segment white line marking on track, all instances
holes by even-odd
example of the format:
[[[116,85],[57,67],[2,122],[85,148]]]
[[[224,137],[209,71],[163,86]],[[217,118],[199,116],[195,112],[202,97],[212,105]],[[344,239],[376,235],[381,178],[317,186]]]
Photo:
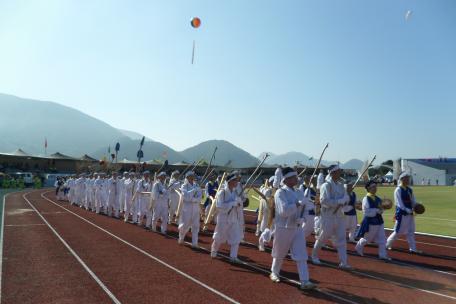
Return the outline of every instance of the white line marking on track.
[[[327,292],[319,288],[316,288],[315,291],[317,291],[328,296],[350,304],[358,304],[360,303],[356,302],[350,300],[333,294],[329,292]],[[271,274],[271,272],[263,269],[253,264],[247,262],[241,261],[241,264],[245,265],[256,270],[266,274]],[[281,278],[288,282],[290,282],[294,284],[299,286],[301,283],[297,281],[284,276],[283,275],[279,275]],[[230,260],[230,257],[226,255],[219,253],[216,254]],[[210,250],[203,247],[199,246],[199,249],[203,250],[209,253],[210,253]],[[184,242],[190,246],[193,245],[189,242]],[[177,240],[177,238],[173,237],[171,238],[173,238]]]
[[[379,280],[397,285],[406,288],[413,289],[440,296],[456,300],[456,297],[454,297],[439,293],[423,289],[413,286],[398,282],[371,275],[355,270],[352,270],[348,272],[350,272],[355,273],[359,275]],[[340,270],[335,266],[330,264],[323,261],[321,261],[321,263],[332,268]],[[252,243],[246,242],[247,243],[253,245]]]
[[[85,263],[68,244],[59,234],[47,221],[43,216],[27,198],[27,194],[23,194],[22,196],[23,198],[32,208],[49,228],[57,237],[64,245],[76,259],[90,275],[98,284],[105,292],[111,299],[114,303],[118,304],[122,304],[121,303],[115,296],[97,276]]]
[[[2,212],[1,223],[0,242],[0,302],[1,304],[1,300],[2,292],[1,294],[2,286],[2,278],[3,254],[3,245],[4,227],[5,207],[6,202],[6,198],[8,195],[9,194],[5,194],[3,198]]]
[[[10,224],[8,225],[4,225],[4,227],[21,227],[36,226],[47,226],[44,224]]]
[[[136,250],[152,259],[162,265],[172,270],[186,278],[201,286],[223,298],[228,301],[232,303],[239,304],[239,302],[226,295],[202,282],[188,274],[178,269],[171,265],[152,255],[140,248],[134,245],[112,233],[90,221],[83,217],[60,205],[51,200],[44,196],[46,192],[41,194],[41,197],[55,205],[63,209],[84,221],[102,231],[114,238]]]

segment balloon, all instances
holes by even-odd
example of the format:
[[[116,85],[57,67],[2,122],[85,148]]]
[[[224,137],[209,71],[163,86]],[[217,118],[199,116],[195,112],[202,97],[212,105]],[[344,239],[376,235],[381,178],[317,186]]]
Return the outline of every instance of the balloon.
[[[410,10],[408,10],[405,15],[405,19],[407,22],[410,18],[413,12]]]
[[[201,22],[200,18],[196,17],[193,17],[191,20],[191,26],[194,28],[199,28],[201,24]]]

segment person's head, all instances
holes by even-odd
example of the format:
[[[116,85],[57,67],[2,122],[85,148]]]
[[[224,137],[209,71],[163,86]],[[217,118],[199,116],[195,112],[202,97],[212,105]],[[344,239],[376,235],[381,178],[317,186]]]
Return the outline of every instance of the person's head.
[[[117,179],[118,175],[119,174],[115,171],[113,172],[112,173],[112,177],[115,179]]]
[[[399,179],[402,185],[404,186],[408,186],[410,183],[410,175],[409,173],[404,171],[400,174]]]
[[[136,178],[135,177],[135,173],[134,172],[130,172],[129,174],[129,178],[132,179]]]
[[[342,169],[338,166],[340,165],[332,165],[328,167],[328,171],[331,177],[334,181],[338,181],[340,178],[342,173]]]
[[[275,179],[275,176],[272,176],[268,179],[267,184],[268,182],[268,186],[272,187],[273,184]]]
[[[195,175],[196,174],[192,171],[188,171],[185,175],[186,178],[189,183],[192,184],[194,183]]]
[[[167,177],[165,172],[161,171],[163,172],[161,172],[157,174],[157,178],[159,179],[161,183],[164,183],[166,179],[166,177]]]
[[[150,171],[147,170],[143,172],[143,177],[146,181],[147,180],[150,178]]]
[[[369,192],[371,194],[375,195],[377,191],[377,184],[374,180],[370,180],[366,183],[365,187],[368,193]]]
[[[173,171],[171,174],[171,178],[175,178],[174,179],[178,178],[179,174],[179,171],[177,170]]]
[[[233,172],[228,175],[227,174],[226,180],[228,187],[231,190],[237,187],[237,186],[239,182],[239,177],[237,173],[235,172]]]
[[[310,184],[310,176],[308,175],[304,175],[303,179],[305,184],[308,185]]]
[[[295,170],[290,167],[286,167],[282,169],[282,173],[283,175],[282,180],[283,184],[284,184],[289,187],[292,188],[296,186],[298,182],[297,173]]]

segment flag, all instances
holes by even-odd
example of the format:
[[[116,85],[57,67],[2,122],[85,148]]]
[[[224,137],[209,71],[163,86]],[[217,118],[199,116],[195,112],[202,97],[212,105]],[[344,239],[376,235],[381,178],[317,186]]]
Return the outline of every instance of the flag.
[[[45,140],[44,147],[47,148],[48,147],[47,138],[45,138]]]

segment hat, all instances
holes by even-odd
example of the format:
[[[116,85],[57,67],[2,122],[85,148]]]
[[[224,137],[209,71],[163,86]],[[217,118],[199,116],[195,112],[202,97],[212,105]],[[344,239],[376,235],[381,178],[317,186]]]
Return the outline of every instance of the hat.
[[[399,180],[403,179],[405,177],[409,177],[411,176],[409,172],[405,171],[404,171],[400,174],[399,179]]]
[[[275,179],[275,176],[271,176],[268,180],[269,183],[273,183]]]
[[[297,172],[292,168],[290,167],[286,167],[282,169],[282,173],[283,175],[282,180],[284,180],[288,178],[293,176],[297,176]]]
[[[365,187],[367,191],[371,186],[376,185],[378,185],[376,184],[378,183],[373,180],[368,180],[370,181],[366,182]]]
[[[150,171],[147,170],[143,172],[143,175],[150,174]]]
[[[135,176],[135,172],[129,172],[129,176]]]
[[[335,172],[339,170],[341,170],[340,166],[336,164],[337,165],[332,165],[328,167],[328,172],[331,173]]]
[[[228,175],[227,174],[226,181],[227,182],[229,182],[238,178],[237,171],[233,171],[233,172]]]
[[[163,171],[157,174],[157,178],[163,176],[167,177],[166,176],[166,172]]]
[[[172,172],[171,175],[175,175],[180,173],[179,170],[176,170]]]
[[[194,172],[190,170],[191,171],[188,171],[185,175],[186,178],[190,176],[195,176],[195,173]]]

